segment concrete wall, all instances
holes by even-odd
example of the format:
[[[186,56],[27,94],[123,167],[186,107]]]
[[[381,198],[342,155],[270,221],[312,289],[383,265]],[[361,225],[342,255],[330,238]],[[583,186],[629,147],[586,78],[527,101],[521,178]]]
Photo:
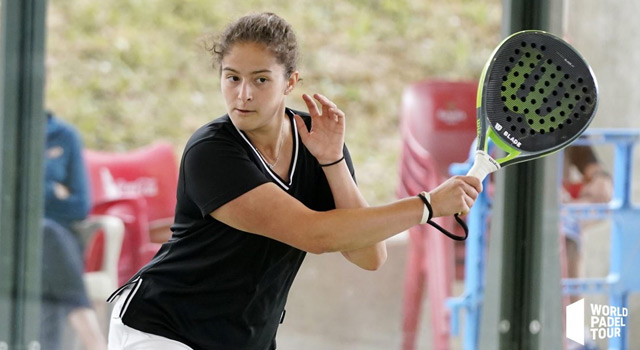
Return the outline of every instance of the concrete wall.
[[[568,38],[577,49],[581,51],[594,70],[599,82],[601,99],[597,117],[594,122],[594,126],[603,127],[627,127],[640,128],[640,95],[637,91],[637,82],[640,77],[640,23],[638,17],[640,13],[640,2],[633,0],[615,0],[611,1],[591,0],[566,0],[566,34]]]
[[[598,79],[600,91],[600,102],[597,115],[591,126],[601,128],[631,128],[640,129],[640,95],[637,84],[640,79],[640,2],[635,0],[615,0],[611,1],[591,0],[565,0],[565,30],[567,38],[584,56],[591,65]],[[601,277],[607,274],[608,268],[610,222],[601,222],[588,227],[584,233],[585,241],[583,274],[587,277]],[[636,293],[630,297],[629,324],[630,341],[629,349],[640,349],[640,294]],[[636,147],[635,151],[633,196],[635,203],[640,202],[640,148]],[[611,164],[611,149],[599,149],[600,155],[605,163]],[[607,299],[600,296],[586,296],[585,302],[601,303],[608,304]]]

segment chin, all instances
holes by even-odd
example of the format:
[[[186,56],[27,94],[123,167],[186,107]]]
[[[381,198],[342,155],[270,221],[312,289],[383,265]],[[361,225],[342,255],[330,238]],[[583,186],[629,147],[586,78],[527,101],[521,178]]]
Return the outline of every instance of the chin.
[[[247,131],[253,129],[253,124],[251,120],[245,116],[240,116],[234,113],[229,114],[229,115],[232,122],[235,126],[237,128],[243,131]]]

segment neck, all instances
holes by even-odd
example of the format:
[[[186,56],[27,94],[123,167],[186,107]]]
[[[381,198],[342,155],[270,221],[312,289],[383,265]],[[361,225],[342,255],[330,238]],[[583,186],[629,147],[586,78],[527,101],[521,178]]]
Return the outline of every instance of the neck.
[[[275,118],[273,123],[267,128],[260,131],[254,131],[247,134],[251,142],[268,164],[273,167],[278,163],[282,156],[284,145],[287,141],[291,132],[290,122],[288,116],[283,113],[283,118]]]

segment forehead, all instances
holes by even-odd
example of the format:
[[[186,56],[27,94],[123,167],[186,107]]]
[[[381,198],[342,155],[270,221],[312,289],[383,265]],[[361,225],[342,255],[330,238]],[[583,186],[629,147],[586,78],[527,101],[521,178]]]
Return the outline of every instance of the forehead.
[[[242,42],[234,44],[223,58],[221,62],[222,69],[228,68],[236,70],[241,72],[245,71],[269,70],[274,71],[278,70],[279,71],[285,69],[282,65],[278,63],[276,58],[272,51],[262,44],[250,42]]]

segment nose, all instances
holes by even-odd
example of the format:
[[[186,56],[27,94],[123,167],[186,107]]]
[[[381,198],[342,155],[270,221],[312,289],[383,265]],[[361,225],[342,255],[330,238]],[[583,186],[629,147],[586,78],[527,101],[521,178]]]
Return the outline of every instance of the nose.
[[[238,99],[244,102],[251,101],[252,99],[252,92],[250,84],[246,82],[242,82],[240,85],[240,88],[238,92]]]

